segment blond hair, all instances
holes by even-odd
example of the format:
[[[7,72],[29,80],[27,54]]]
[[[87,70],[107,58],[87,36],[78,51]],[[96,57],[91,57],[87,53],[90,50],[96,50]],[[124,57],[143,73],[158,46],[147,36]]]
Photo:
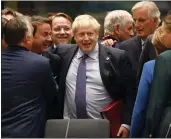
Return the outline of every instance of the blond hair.
[[[96,30],[97,33],[101,32],[100,31],[100,26],[101,26],[95,18],[89,15],[85,14],[86,15],[80,15],[76,17],[72,25],[72,28],[74,35],[76,31],[79,27],[80,28],[84,27],[91,28],[91,27]]]
[[[157,55],[158,55],[163,52],[169,49],[164,45],[164,44],[161,39],[161,34],[162,36],[163,31],[161,27],[162,26],[158,27],[154,33],[154,34],[152,38],[152,43],[155,48],[155,51]],[[162,24],[166,25],[165,26],[166,31],[171,32],[171,15],[167,15],[169,16],[166,16],[163,20]]]
[[[49,15],[49,20],[50,18],[51,22],[57,17],[62,17],[70,21],[72,25],[72,23],[73,21],[71,17],[68,15],[64,13],[56,13],[54,14],[50,16]]]

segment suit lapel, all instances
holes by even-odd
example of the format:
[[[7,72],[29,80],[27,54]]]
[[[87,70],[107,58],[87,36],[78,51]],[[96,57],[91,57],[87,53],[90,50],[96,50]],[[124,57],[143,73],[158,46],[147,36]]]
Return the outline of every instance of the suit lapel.
[[[110,69],[110,61],[111,57],[108,52],[107,48],[103,46],[100,44],[99,45],[99,62],[100,72],[102,80],[103,83],[107,91],[109,92],[108,87],[109,83]]]
[[[137,36],[136,35],[135,43],[135,47],[137,47],[139,48],[134,50],[136,50],[135,55],[136,53],[136,60],[139,61],[139,59],[142,49],[141,39]]]
[[[78,49],[78,47],[76,46],[74,47],[73,47],[67,51],[67,52],[62,58],[62,63],[61,76],[60,74],[61,79],[60,77],[61,84],[63,87],[64,89],[65,87],[66,78],[69,68],[69,67],[73,58],[75,55]],[[61,90],[65,92],[64,93],[66,92],[63,90]]]

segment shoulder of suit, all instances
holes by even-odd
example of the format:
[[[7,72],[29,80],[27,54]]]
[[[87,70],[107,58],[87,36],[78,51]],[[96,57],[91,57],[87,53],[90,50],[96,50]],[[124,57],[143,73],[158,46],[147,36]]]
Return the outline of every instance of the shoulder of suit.
[[[147,39],[149,41],[151,41],[153,36],[153,34],[152,34],[148,36]]]
[[[123,50],[121,50],[117,48],[109,47],[105,47],[108,53],[108,55],[110,55],[112,59],[112,60],[116,61],[120,60],[120,59],[124,54],[125,56],[125,51]]]
[[[31,63],[31,60],[34,64],[38,63],[43,64],[44,63],[48,63],[49,62],[48,58],[45,57],[41,55],[31,52],[30,53],[29,51],[28,56],[30,60]]]
[[[77,44],[66,44],[64,45],[59,45],[57,48],[57,54],[64,54],[70,50],[71,49],[77,48]]]
[[[144,49],[154,49],[152,42],[152,39],[153,35],[149,35],[146,40],[145,42]]]
[[[137,36],[135,36],[131,38],[120,43],[120,47],[119,48],[121,49],[126,47],[130,47],[135,46],[133,45],[137,42],[140,42],[142,40]]]
[[[171,59],[171,50],[168,50],[164,52],[159,55],[158,58],[167,58]]]
[[[126,51],[116,48],[110,47],[106,47],[107,51],[113,54],[115,54],[119,55],[124,53]]]
[[[77,46],[77,44],[66,44],[62,45],[58,45],[58,47],[56,48],[63,49],[69,49]]]

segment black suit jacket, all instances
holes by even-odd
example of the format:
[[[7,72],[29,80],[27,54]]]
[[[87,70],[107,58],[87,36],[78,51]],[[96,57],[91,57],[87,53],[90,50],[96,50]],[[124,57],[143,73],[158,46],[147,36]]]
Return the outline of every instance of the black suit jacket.
[[[146,128],[145,128],[149,136],[151,133],[152,137],[158,137],[164,138],[166,135],[169,128],[169,124],[171,124],[171,50],[167,50],[169,51],[166,51],[157,57],[156,60],[154,71],[153,80],[151,88],[149,103],[147,113]],[[170,130],[168,137],[171,137],[171,132]]]
[[[46,58],[37,54],[28,51],[24,48],[19,46],[9,46],[2,54],[2,64],[1,73],[2,93],[1,122],[2,126],[1,127],[1,133],[2,137],[17,137],[15,138],[22,137],[43,137],[45,127],[45,123],[47,119],[47,115],[48,107],[50,106],[54,96],[57,92],[49,64],[49,60]]]
[[[54,76],[55,77],[56,77],[59,71],[60,63],[60,57],[54,53],[56,53],[56,48],[53,47],[53,46],[49,46],[51,47],[48,47],[47,51],[42,55],[44,56],[50,60],[50,64],[52,71],[52,72]]]
[[[138,83],[141,77],[142,70],[145,63],[156,58],[157,54],[156,55],[155,49],[152,43],[152,36],[154,35],[150,35],[149,37],[148,35],[147,41],[146,39],[145,44],[140,56],[139,61],[137,75],[137,79]]]
[[[135,82],[132,78],[132,75],[131,64],[128,57],[126,56],[125,51],[110,47],[105,47],[100,44],[99,45],[99,56],[100,72],[103,83],[106,89],[112,98],[116,101],[124,98],[125,106],[123,119],[123,123],[129,125],[130,123],[135,97]],[[72,45],[67,44],[69,45],[59,46],[57,49],[57,54],[60,55],[61,59],[62,59],[61,66],[61,71],[59,77],[59,85],[61,112],[61,117],[63,117],[64,100],[65,92],[65,86],[66,78],[70,64],[78,49],[77,45]]]
[[[141,52],[142,52],[142,45],[140,37],[136,36],[133,37],[127,40],[120,43],[120,47],[118,47],[122,50],[124,50],[128,53],[127,54],[131,60],[132,64],[132,68],[135,73],[137,72],[138,65]]]
[[[56,82],[56,87],[59,92],[59,85],[58,87],[59,79],[58,81],[59,77],[58,79],[57,76],[60,71],[60,58],[59,56],[55,54],[56,50],[57,49],[52,46],[50,46],[44,54],[43,52],[43,56],[44,56],[49,59],[51,68],[52,70],[53,76]],[[57,94],[54,98],[52,102],[52,107],[50,109],[48,115],[49,113],[49,117],[47,118],[52,119],[56,119],[60,118],[59,115],[58,110],[59,112],[59,105],[58,101],[59,103],[58,92]]]

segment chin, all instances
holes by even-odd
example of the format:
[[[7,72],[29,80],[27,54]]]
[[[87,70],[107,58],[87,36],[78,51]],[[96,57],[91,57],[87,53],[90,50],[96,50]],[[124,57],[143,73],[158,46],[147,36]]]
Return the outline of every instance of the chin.
[[[91,53],[92,49],[85,49],[82,51],[86,54],[87,54]]]

